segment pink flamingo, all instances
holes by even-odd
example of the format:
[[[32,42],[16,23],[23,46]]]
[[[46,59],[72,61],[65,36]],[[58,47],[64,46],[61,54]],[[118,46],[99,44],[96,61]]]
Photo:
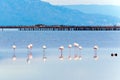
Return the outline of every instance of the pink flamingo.
[[[61,54],[59,58],[60,60],[64,60],[63,54],[64,46],[60,46],[59,49]]]

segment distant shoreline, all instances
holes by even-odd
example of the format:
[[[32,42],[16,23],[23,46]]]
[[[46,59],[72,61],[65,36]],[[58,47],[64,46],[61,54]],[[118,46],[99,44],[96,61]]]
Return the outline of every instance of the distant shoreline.
[[[120,31],[120,26],[79,26],[65,25],[46,25],[40,24],[40,25],[26,26],[0,26],[0,30],[1,28],[3,32],[4,30],[5,29],[18,29],[20,31]]]

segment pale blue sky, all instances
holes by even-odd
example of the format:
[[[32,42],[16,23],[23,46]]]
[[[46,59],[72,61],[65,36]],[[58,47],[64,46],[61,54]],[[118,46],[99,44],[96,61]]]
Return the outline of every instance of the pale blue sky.
[[[105,4],[110,5],[120,5],[120,0],[41,0],[44,1],[52,3],[50,4],[59,5],[65,5],[78,4],[98,4],[107,5]]]

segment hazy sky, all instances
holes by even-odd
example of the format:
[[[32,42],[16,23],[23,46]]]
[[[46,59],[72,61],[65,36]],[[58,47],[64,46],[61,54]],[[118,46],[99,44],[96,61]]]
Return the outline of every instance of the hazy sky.
[[[43,0],[41,1],[46,1],[52,3],[50,4],[61,5],[65,5],[78,4],[101,4],[114,5],[120,5],[120,0]]]

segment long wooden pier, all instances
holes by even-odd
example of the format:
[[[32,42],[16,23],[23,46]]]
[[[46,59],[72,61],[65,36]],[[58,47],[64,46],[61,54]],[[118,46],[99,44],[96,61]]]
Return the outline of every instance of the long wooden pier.
[[[120,26],[71,26],[57,25],[50,26],[42,25],[36,25],[34,26],[0,26],[0,30],[1,28],[3,32],[5,28],[6,29],[18,29],[20,31],[120,31]]]

